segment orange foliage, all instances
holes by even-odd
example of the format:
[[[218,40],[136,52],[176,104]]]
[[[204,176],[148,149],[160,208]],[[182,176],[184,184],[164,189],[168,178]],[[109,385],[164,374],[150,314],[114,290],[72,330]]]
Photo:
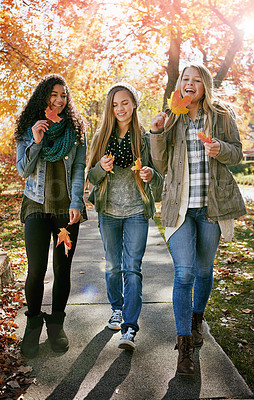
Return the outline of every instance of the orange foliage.
[[[190,96],[186,96],[182,98],[180,96],[179,90],[174,91],[176,92],[172,92],[170,99],[168,101],[168,105],[170,109],[174,114],[178,115],[183,114],[187,114],[189,111],[189,109],[185,107],[190,104],[192,99],[192,97]]]
[[[212,143],[212,139],[211,136],[209,136],[207,137],[204,132],[200,131],[197,134],[199,138],[200,138],[203,143]]]
[[[56,107],[55,109],[51,109],[50,110],[49,105],[45,111],[46,118],[47,118],[51,121],[55,123],[58,123],[63,119],[61,118],[57,115],[58,113]]]
[[[56,247],[57,246],[61,243],[64,242],[65,254],[68,258],[68,251],[71,249],[72,245],[72,241],[70,239],[70,235],[69,237],[70,232],[65,229],[67,228],[60,228],[60,233],[58,235],[58,239],[57,243]]]

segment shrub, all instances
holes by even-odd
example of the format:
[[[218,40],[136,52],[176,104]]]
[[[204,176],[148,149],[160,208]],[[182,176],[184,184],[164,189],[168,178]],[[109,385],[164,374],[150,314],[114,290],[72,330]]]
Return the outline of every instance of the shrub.
[[[1,154],[0,157],[0,193],[8,189],[12,186],[15,186],[15,190],[18,191],[23,189],[24,185],[24,179],[19,176],[16,169],[16,157],[14,153],[14,152],[11,154]]]

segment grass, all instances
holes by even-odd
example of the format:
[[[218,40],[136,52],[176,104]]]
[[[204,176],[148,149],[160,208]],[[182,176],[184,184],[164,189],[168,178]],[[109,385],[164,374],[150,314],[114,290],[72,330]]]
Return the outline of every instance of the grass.
[[[16,280],[17,279],[24,274],[27,268],[27,263],[25,250],[24,235],[24,229],[23,225],[20,221],[19,215],[22,198],[23,196],[20,194],[9,192],[8,193],[0,195],[0,250],[7,252],[11,262],[13,272]]]
[[[254,330],[253,315],[253,300],[254,288],[253,284],[254,260],[254,203],[248,202],[247,207],[248,214],[235,221],[235,236],[232,242],[228,243],[221,240],[219,246],[215,260],[213,289],[207,306],[205,316],[214,337],[232,361],[249,386],[252,391],[254,390],[253,367],[254,363],[253,334]],[[164,237],[164,229],[161,225],[160,218],[160,213],[157,213],[154,219],[162,236]]]

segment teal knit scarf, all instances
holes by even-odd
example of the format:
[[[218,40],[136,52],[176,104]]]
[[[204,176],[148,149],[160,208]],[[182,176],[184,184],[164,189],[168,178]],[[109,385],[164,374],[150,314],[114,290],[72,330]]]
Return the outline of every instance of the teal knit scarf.
[[[41,153],[41,157],[47,161],[53,162],[58,161],[62,159],[69,153],[75,142],[77,138],[74,130],[67,127],[67,122],[65,118],[61,115],[62,119],[59,123],[54,123],[44,134]],[[28,136],[32,139],[33,135],[31,127],[28,127],[27,132]]]

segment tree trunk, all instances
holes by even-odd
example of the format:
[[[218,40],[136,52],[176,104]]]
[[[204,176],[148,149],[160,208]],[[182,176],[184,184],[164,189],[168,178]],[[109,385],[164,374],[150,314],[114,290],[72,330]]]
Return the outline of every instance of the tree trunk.
[[[235,30],[235,34],[234,39],[230,47],[226,53],[225,58],[219,70],[213,80],[215,88],[219,88],[229,69],[237,52],[241,49],[243,41],[243,34],[240,30],[236,31]]]
[[[165,90],[163,103],[163,107],[164,109],[167,105],[167,99],[170,98],[171,92],[174,90],[177,79],[179,75],[179,67],[180,55],[181,37],[181,33],[179,30],[176,35],[172,31],[170,43],[168,62],[167,69],[167,74],[168,78],[167,85]]]

